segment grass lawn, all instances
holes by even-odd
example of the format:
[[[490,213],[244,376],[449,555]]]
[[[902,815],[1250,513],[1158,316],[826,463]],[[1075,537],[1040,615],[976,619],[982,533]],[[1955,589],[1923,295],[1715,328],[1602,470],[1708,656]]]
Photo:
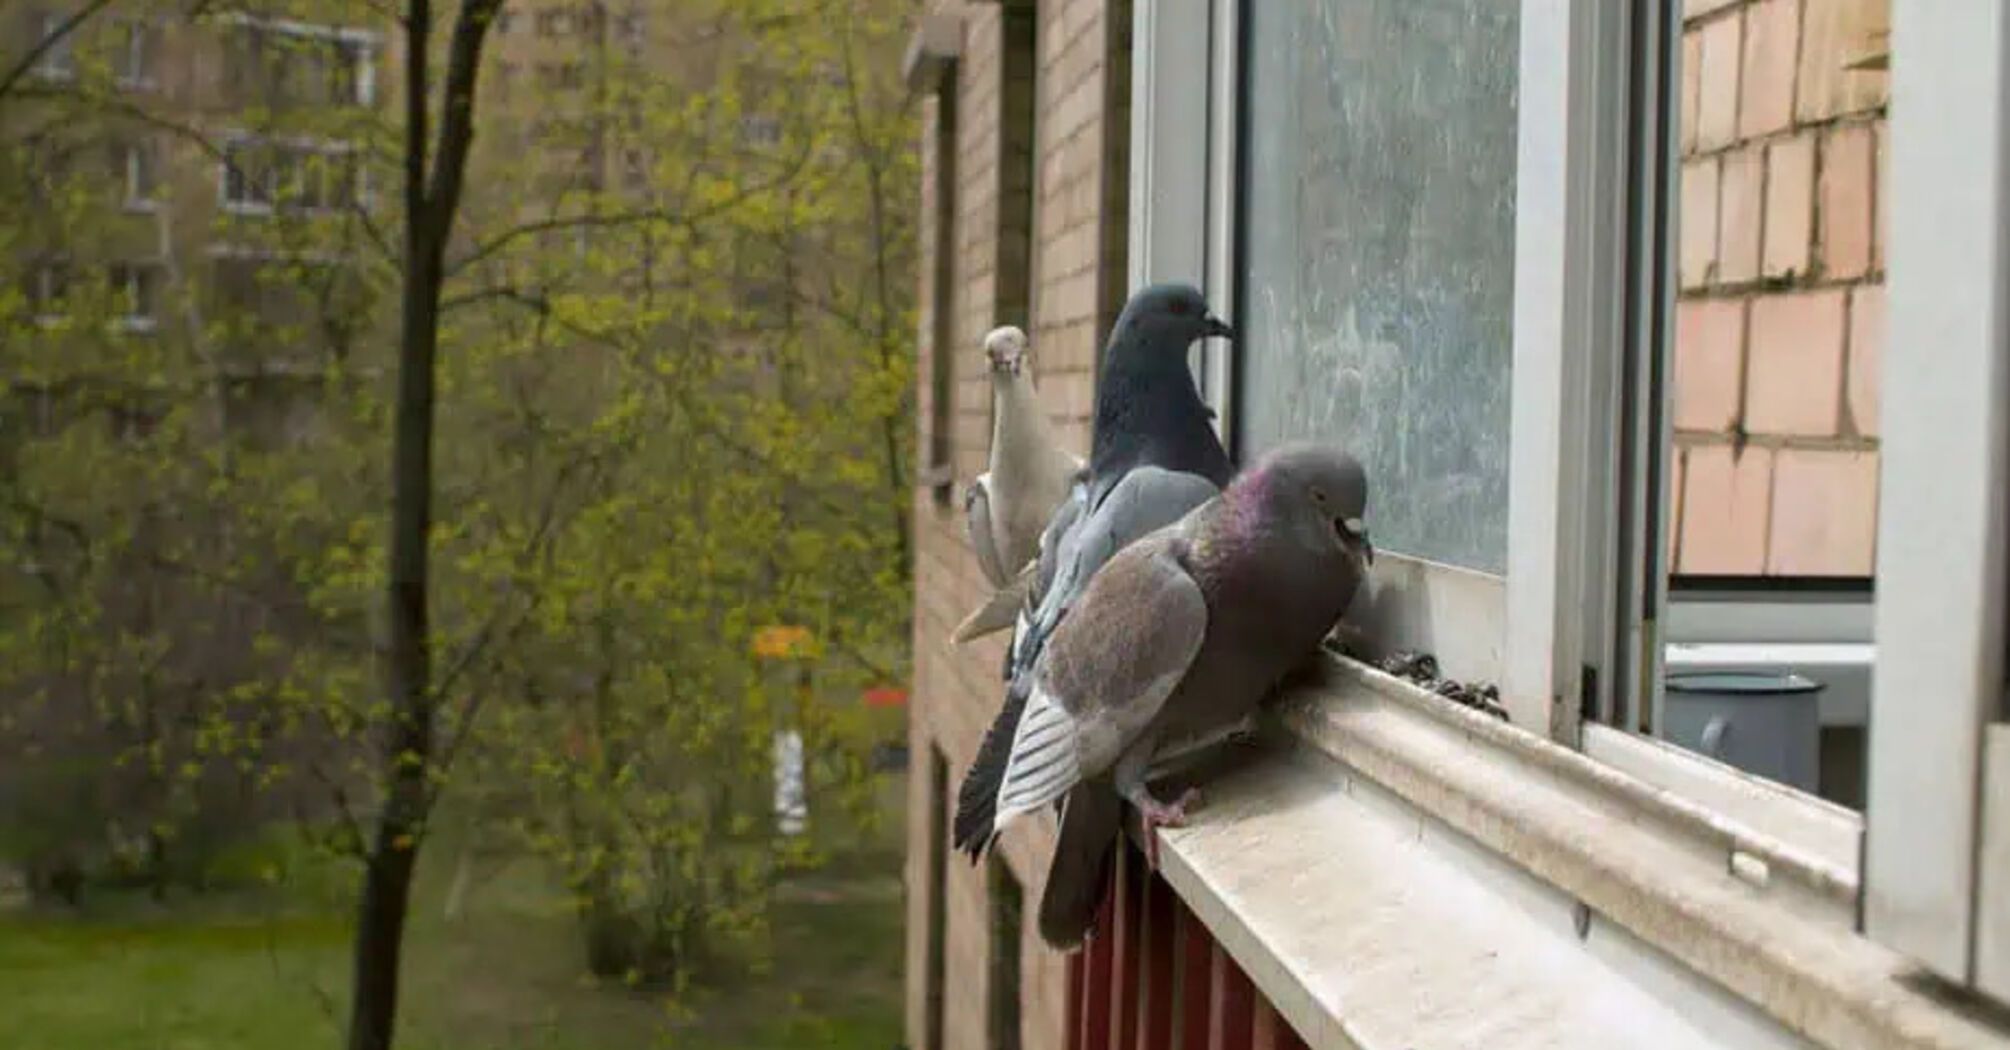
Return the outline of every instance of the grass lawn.
[[[889,777],[882,793],[888,800],[881,832],[826,872],[786,884],[775,905],[771,972],[689,992],[681,1000],[585,981],[577,927],[532,861],[483,870],[470,884],[456,919],[441,914],[456,858],[444,848],[425,854],[406,954],[401,1047],[416,1050],[618,1050],[670,1047],[698,1050],[823,1048],[887,1050],[900,1042],[902,911],[899,889],[899,783]],[[324,890],[277,897],[237,893],[163,907],[121,900],[96,904],[81,914],[0,913],[0,1045],[19,1050],[297,1050],[340,1045],[347,994],[347,909]]]

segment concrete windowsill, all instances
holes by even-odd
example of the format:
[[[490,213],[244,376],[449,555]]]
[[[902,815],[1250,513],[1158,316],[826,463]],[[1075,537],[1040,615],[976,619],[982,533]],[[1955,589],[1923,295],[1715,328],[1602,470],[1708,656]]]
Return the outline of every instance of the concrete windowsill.
[[[1235,749],[1207,783],[1206,803],[1189,827],[1162,833],[1163,874],[1293,1026],[1314,1046],[1363,1048],[1807,1046],[2010,1047],[2009,1037],[1921,990],[1909,961],[1853,933],[1854,875],[1577,754],[1364,667],[1334,660],[1319,682],[1290,690],[1258,749]]]

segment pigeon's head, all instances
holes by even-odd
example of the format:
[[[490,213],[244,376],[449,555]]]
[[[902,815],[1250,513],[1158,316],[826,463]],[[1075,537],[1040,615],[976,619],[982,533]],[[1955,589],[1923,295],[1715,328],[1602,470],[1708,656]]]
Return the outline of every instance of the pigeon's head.
[[[1185,352],[1196,339],[1212,336],[1234,339],[1234,329],[1211,312],[1205,299],[1197,288],[1183,283],[1149,285],[1132,295],[1119,317],[1112,334],[1112,343],[1115,348],[1135,347],[1177,355],[1183,362]]]
[[[1331,543],[1371,564],[1374,556],[1365,521],[1368,485],[1364,469],[1351,454],[1335,446],[1310,443],[1291,443],[1269,452],[1251,473],[1260,479],[1270,513],[1283,515],[1302,528],[1297,531],[1320,544]]]
[[[1016,326],[1006,325],[994,329],[986,336],[983,344],[991,372],[1002,375],[1017,375],[1023,367],[1028,345],[1026,333]]]

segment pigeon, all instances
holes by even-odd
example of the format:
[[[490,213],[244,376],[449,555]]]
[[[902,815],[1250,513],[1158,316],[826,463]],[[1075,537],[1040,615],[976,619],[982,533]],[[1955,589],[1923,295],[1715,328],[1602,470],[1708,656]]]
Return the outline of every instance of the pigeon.
[[[1132,296],[1111,331],[1098,393],[1090,463],[1044,529],[1006,663],[1007,695],[960,787],[954,826],[954,844],[976,861],[992,839],[999,777],[1031,688],[1029,673],[1043,644],[1098,569],[1121,548],[1176,520],[1216,495],[1234,471],[1187,366],[1187,350],[1199,337],[1233,337],[1233,330],[1209,311],[1201,293],[1190,285],[1166,284],[1146,287]]]
[[[1083,464],[1061,447],[1024,366],[1028,341],[1022,329],[1008,325],[992,330],[983,341],[993,385],[993,431],[988,472],[980,475],[966,491],[965,508],[967,537],[981,569],[996,593],[957,628],[952,639],[959,644],[1012,625],[1034,575],[1027,569],[1035,561],[1044,526],[1068,493]]]
[[[1212,735],[1245,721],[1276,684],[1313,652],[1350,603],[1374,557],[1366,526],[1367,480],[1358,461],[1331,445],[1290,444],[1273,451],[1202,507],[1120,551],[1097,573],[1050,637],[1030,674],[1031,690],[999,779],[993,834],[1040,807],[1062,799],[1061,825],[1039,911],[1040,934],[1053,948],[1071,950],[1086,937],[1100,901],[1124,801],[1140,812],[1148,862],[1157,868],[1156,828],[1183,824],[1196,796],[1190,791],[1169,803],[1151,794],[1145,776],[1155,760],[1181,742]]]

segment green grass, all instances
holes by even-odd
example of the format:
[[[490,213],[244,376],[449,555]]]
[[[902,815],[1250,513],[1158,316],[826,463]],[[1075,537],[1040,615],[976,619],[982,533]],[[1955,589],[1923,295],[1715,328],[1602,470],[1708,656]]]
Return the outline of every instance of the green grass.
[[[454,920],[441,912],[457,857],[442,842],[427,847],[407,943],[401,1047],[411,1050],[633,1050],[668,1047],[696,1050],[825,1048],[886,1050],[900,1042],[901,952],[898,809],[894,807],[877,833],[824,872],[786,884],[774,907],[771,967],[764,973],[686,992],[681,999],[585,980],[577,928],[535,863],[521,860],[479,869]],[[45,1050],[298,1050],[339,1045],[347,1002],[348,916],[323,887],[311,892],[236,892],[170,904],[98,899],[80,915],[33,912],[0,915],[0,1013],[8,1044]],[[890,778],[883,795],[897,808],[900,785]]]

